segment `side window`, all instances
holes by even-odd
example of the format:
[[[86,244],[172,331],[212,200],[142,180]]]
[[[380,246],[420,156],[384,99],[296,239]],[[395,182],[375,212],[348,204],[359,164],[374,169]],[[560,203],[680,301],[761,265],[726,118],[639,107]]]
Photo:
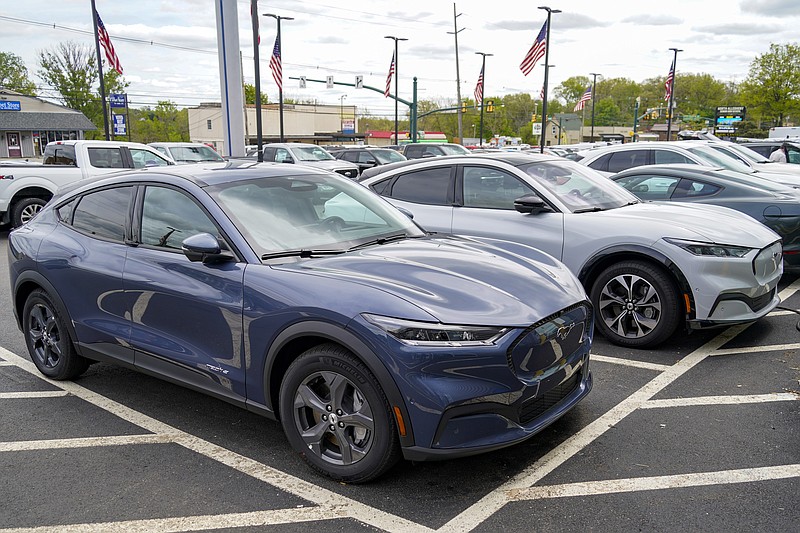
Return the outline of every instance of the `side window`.
[[[176,190],[164,187],[148,186],[145,191],[142,215],[141,238],[141,244],[173,250],[180,250],[182,241],[187,237],[201,233],[209,233],[219,238],[220,236],[216,226],[201,208],[190,198],[185,194]]]
[[[374,162],[376,161],[376,157],[367,151],[363,150],[358,152],[358,161],[356,162],[367,164],[365,163]]]
[[[412,172],[399,176],[392,187],[390,195],[393,198],[410,202],[433,205],[446,205],[450,188],[450,178],[451,168],[446,166]]]
[[[685,198],[700,197],[712,195],[721,190],[721,187],[708,183],[687,179],[682,179],[675,190],[672,196],[674,198]]]
[[[124,229],[133,187],[128,186],[102,190],[84,195],[78,202],[73,214],[72,225],[77,230],[100,238],[123,242],[125,234]]]
[[[648,150],[620,150],[620,151],[612,153],[608,163],[608,172],[612,172],[615,173],[630,168],[648,164],[647,160]]]
[[[800,163],[800,149],[793,146],[787,145],[787,149],[788,155],[787,162],[796,164]]]
[[[169,155],[165,147],[159,146],[155,147],[154,147],[159,153],[169,156]]]
[[[119,148],[90,148],[87,149],[90,165],[96,168],[125,168]]]
[[[592,162],[588,165],[589,167],[599,171],[608,171],[608,164],[609,160],[613,154],[609,153],[601,156]]]
[[[263,150],[263,160],[266,161],[275,161],[275,155],[276,149],[273,147],[264,147]]]
[[[680,179],[675,177],[656,175],[636,175],[634,176],[628,176],[615,181],[634,194],[639,198],[643,200],[669,200],[677,186]]]
[[[405,154],[408,159],[414,158],[418,158],[422,156],[424,148],[423,146],[409,145],[406,149]]]
[[[130,152],[134,164],[134,168],[140,168],[160,166],[168,166],[169,162],[164,158],[154,152],[147,150],[135,148],[130,148]]]
[[[292,163],[293,161],[292,157],[288,150],[281,148],[277,148],[275,154],[274,161],[280,163]]]
[[[60,165],[77,166],[75,154],[75,150],[73,145],[50,144],[46,146],[43,157],[43,165]]]
[[[388,194],[387,188],[392,181],[391,177],[383,180],[373,183],[370,187],[373,191],[382,196]]]
[[[514,200],[520,197],[533,192],[531,188],[522,183],[518,178],[504,171],[481,167],[465,167],[463,173],[463,194],[465,207],[492,208],[514,210]]]
[[[341,154],[340,160],[341,159],[351,162],[356,162],[357,160],[358,153],[355,151],[346,151]]]
[[[60,220],[68,224],[72,224],[72,213],[77,203],[75,199],[61,206],[56,209],[57,215]]]
[[[768,158],[773,150],[773,147],[766,145],[753,145],[747,147],[757,152],[763,156]]]
[[[667,150],[656,149],[654,152],[654,158],[655,164],[671,164],[675,163],[682,164],[693,164],[694,162],[688,158],[680,154]]]
[[[436,146],[429,146],[425,147],[424,155],[439,156],[443,155],[443,152],[441,148]]]

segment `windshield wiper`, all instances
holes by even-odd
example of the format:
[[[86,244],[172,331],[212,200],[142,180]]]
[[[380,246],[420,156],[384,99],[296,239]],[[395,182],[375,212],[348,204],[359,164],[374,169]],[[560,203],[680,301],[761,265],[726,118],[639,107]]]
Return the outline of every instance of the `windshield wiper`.
[[[604,209],[600,207],[596,206],[588,208],[586,208],[573,211],[573,213],[577,213],[594,212],[603,211]]]
[[[410,237],[405,232],[378,238],[364,242],[365,243],[360,243],[350,248],[348,251],[359,249],[367,247],[374,245],[381,245],[393,241],[404,239]]]
[[[287,250],[267,253],[262,255],[260,259],[265,260],[286,257],[292,257],[309,258],[314,256],[333,255],[342,254],[348,250],[314,249],[295,249],[293,250]]]

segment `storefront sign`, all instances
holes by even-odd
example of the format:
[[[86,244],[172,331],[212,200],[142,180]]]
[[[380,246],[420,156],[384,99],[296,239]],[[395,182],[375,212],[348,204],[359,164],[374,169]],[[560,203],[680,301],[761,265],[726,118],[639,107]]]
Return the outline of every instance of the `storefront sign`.
[[[5,111],[21,111],[21,105],[20,101],[10,101],[0,100],[0,110]]]

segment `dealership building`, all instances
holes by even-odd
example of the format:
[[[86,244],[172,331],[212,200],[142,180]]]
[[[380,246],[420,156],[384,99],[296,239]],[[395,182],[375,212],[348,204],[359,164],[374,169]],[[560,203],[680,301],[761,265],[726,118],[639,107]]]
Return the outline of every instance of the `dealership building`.
[[[0,87],[0,158],[17,158],[40,157],[47,142],[71,139],[83,139],[86,131],[97,130],[96,126],[81,112],[34,97],[29,96]]]

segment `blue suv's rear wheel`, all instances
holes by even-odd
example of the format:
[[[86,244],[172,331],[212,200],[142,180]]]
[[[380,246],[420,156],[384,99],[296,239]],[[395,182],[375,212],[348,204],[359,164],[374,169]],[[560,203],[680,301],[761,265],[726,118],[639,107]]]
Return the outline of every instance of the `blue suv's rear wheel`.
[[[378,382],[366,366],[345,349],[333,344],[325,344],[310,349],[301,355],[288,369],[281,386],[280,397],[280,410],[282,425],[291,444],[312,468],[334,479],[355,483],[368,481],[380,475],[393,465],[399,457],[399,444],[394,420],[390,413],[387,400]]]

